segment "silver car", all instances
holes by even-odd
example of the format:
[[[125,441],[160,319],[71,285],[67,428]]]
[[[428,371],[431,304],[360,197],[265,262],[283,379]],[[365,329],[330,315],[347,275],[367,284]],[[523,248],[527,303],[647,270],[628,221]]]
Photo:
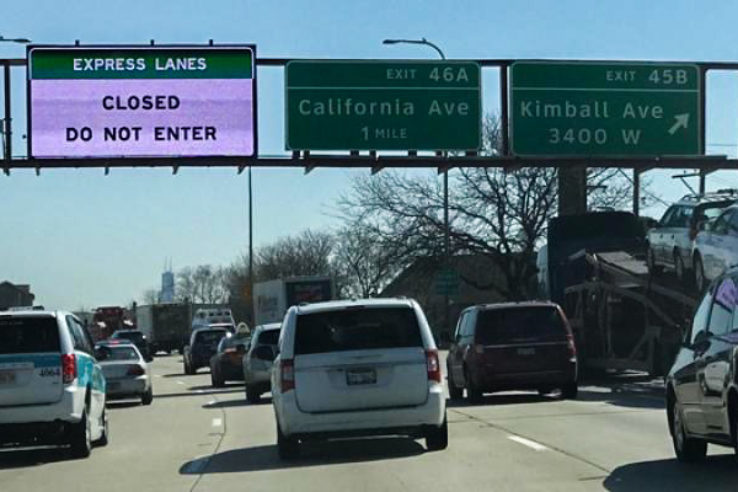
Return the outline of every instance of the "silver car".
[[[732,267],[738,265],[738,206],[732,206],[725,209],[723,213],[713,221],[705,224],[695,239],[693,255],[695,268],[695,285],[700,293],[706,290],[711,281],[723,274],[723,272]]]
[[[96,346],[95,355],[101,367],[107,383],[106,394],[108,399],[123,398],[140,398],[143,405],[150,405],[153,400],[153,391],[147,363],[135,345],[128,343],[101,343]]]
[[[648,246],[647,259],[649,270],[652,274],[659,273],[665,268],[674,270],[678,279],[682,281],[688,280],[690,272],[695,270],[693,251],[693,243],[702,224],[717,217],[725,207],[730,206],[738,200],[738,190],[720,190],[716,192],[699,195],[687,195],[670,207],[666,211],[657,225],[648,231]]]
[[[247,402],[254,403],[259,401],[262,394],[271,391],[271,373],[273,362],[276,356],[278,342],[280,333],[281,323],[273,323],[257,326],[252,336],[250,346],[243,358],[243,369]]]

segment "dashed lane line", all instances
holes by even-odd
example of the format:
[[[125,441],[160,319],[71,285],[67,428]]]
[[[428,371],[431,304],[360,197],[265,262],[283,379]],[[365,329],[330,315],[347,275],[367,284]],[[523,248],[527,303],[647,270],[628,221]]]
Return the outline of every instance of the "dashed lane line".
[[[549,448],[537,442],[515,435],[508,435],[507,438],[512,441],[519,443],[532,449],[539,452],[549,450]]]

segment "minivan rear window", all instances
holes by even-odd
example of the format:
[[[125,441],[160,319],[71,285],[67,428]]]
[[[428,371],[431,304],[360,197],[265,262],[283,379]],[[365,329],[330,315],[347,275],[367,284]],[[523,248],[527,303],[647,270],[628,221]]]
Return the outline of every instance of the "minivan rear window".
[[[280,329],[272,330],[263,331],[260,335],[258,341],[259,344],[270,345],[277,345],[279,339],[280,333]]]
[[[48,352],[61,352],[59,332],[56,319],[48,317],[0,317],[0,355],[10,354]]]
[[[563,322],[557,309],[547,306],[540,307],[526,307],[484,310],[479,312],[475,339],[476,343],[487,345],[517,343],[566,341],[566,333]]]
[[[413,308],[366,308],[305,314],[297,316],[294,353],[299,355],[356,350],[416,347],[423,346],[417,319]]]
[[[228,333],[224,330],[208,330],[198,332],[196,336],[196,342],[200,343],[209,344],[218,342]]]

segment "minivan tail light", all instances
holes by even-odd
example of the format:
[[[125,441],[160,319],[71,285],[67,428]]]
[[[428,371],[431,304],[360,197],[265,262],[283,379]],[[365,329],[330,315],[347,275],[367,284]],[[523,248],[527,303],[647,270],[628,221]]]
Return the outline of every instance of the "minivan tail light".
[[[441,383],[442,379],[439,357],[438,356],[438,352],[435,348],[430,350],[426,350],[427,374],[429,380]]]
[[[574,358],[577,354],[576,347],[573,336],[570,332],[566,335],[567,337],[567,341],[570,354]]]
[[[283,393],[295,389],[294,359],[285,359],[280,361],[280,388]]]
[[[77,377],[77,369],[76,354],[61,354],[62,375],[63,383],[68,384],[72,383]]]

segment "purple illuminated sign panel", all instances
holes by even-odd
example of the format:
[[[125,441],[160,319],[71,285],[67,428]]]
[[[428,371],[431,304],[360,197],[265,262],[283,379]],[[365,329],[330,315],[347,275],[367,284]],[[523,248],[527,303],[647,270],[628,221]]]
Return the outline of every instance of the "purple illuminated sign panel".
[[[29,156],[35,158],[192,157],[219,156],[250,157],[256,154],[256,101],[255,46],[221,47],[148,47],[29,47],[28,55]]]

